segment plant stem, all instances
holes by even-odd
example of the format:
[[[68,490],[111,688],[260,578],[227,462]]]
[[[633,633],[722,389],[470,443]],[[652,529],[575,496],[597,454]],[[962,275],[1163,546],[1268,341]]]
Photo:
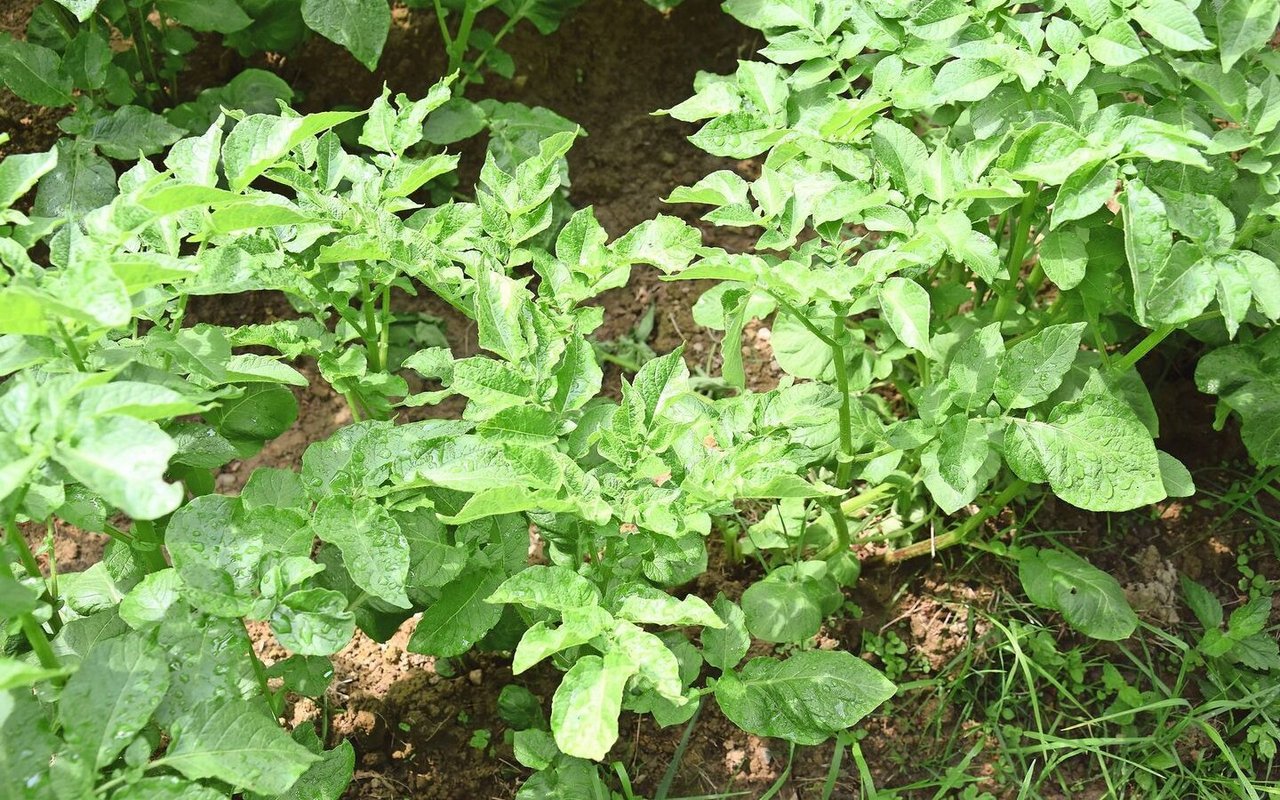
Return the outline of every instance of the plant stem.
[[[142,16],[141,9],[130,7],[126,2],[126,11],[125,16],[134,48],[141,69],[147,81],[155,85],[163,96],[164,88],[156,68],[149,38],[145,32],[146,23]],[[148,88],[149,96],[152,91]]]
[[[844,313],[838,313],[834,320],[832,337],[830,346],[832,353],[837,386],[840,397],[840,405],[838,411],[838,423],[840,427],[840,450],[841,458],[837,466],[836,481],[838,489],[847,490],[852,470],[852,460],[854,453],[851,425],[851,394],[844,345],[847,336]]]
[[[842,503],[840,509],[846,516],[874,503],[891,493],[894,487],[890,484],[883,483],[875,487],[866,490]]]
[[[389,282],[382,288],[381,307],[381,328],[379,338],[379,347],[378,351],[379,361],[383,369],[389,369],[389,338],[392,319],[391,308],[391,286]]]
[[[145,520],[134,520],[132,543],[130,547],[147,573],[153,573],[165,569],[170,565],[165,561],[161,548],[161,543],[155,529],[153,522]]]
[[[851,425],[851,395],[844,346],[848,334],[845,325],[845,314],[843,309],[837,309],[831,337],[828,342],[833,358],[837,387],[840,397],[838,416],[840,430],[839,443],[840,449],[835,479],[836,486],[843,492],[848,490],[852,470],[854,454]],[[836,539],[818,555],[821,559],[849,551],[850,535],[847,520],[839,502],[832,500],[827,507],[836,531]]]
[[[378,329],[376,315],[376,309],[371,286],[362,282],[361,287],[362,306],[365,322],[363,336],[366,347],[368,367],[371,372],[380,372],[382,368],[379,360],[378,339]]]
[[[247,627],[242,617],[241,623],[247,639],[250,641],[248,652],[251,664],[261,691],[266,699],[270,700],[271,696],[271,692],[269,686],[265,666],[253,648],[251,639]]]
[[[1028,298],[1029,304],[1034,301],[1046,277],[1042,265],[1037,261],[1026,281],[1026,285],[1028,292]]]
[[[352,414],[353,422],[361,422],[365,415],[362,412],[358,399],[350,392],[344,392],[343,396],[347,403]]]
[[[440,0],[433,0],[435,14],[442,38],[447,52],[452,52],[453,38],[449,32],[445,17],[445,13]]]
[[[71,358],[78,371],[82,372],[86,371],[86,365],[82,354],[69,332],[61,320],[57,320],[56,325],[59,335]]]
[[[449,62],[447,73],[452,74],[460,69],[468,47],[471,33],[479,8],[478,4],[469,0],[465,3],[462,17],[458,31],[449,48]]]
[[[1176,325],[1160,325],[1121,358],[1112,362],[1111,368],[1118,372],[1123,372],[1132,367],[1143,357],[1153,349],[1176,329]]]
[[[1010,289],[1000,293],[994,315],[995,321],[1001,321],[1007,317],[1017,299],[1017,285],[1025,255],[1026,244],[1036,203],[1039,195],[1039,184],[1029,189],[1020,207],[1008,251],[1007,267],[1010,283]]]
[[[30,613],[22,613],[17,616],[24,634],[41,664],[45,669],[60,669],[60,664],[53,651],[46,632]],[[19,550],[25,549],[25,543],[17,533],[15,524],[10,519],[6,524],[6,535],[13,543],[22,542],[22,546]],[[9,581],[17,581],[7,560],[0,556],[0,577]],[[30,553],[29,549],[25,552]]]
[[[1022,480],[1015,480],[977,513],[967,519],[957,528],[929,541],[918,542],[897,550],[890,551],[869,560],[889,565],[927,554],[961,543],[967,538],[986,520],[997,514],[1015,498],[1028,488],[1029,483]]]
[[[525,18],[529,10],[535,3],[527,2],[511,15],[495,34],[489,47],[484,50],[477,58],[473,65],[472,70],[473,75],[478,74],[492,51],[496,49],[500,41],[511,32],[519,21]],[[463,87],[465,88],[465,81]]]
[[[17,551],[20,562],[24,570],[31,578],[43,581],[44,577],[32,552],[17,527],[16,520],[11,517],[5,522],[5,529],[8,540],[13,548]]]

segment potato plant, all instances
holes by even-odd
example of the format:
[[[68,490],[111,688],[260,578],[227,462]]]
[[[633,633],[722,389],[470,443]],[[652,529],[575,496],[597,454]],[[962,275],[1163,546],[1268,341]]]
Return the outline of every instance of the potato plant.
[[[849,729],[896,693],[894,684],[855,653],[812,646],[863,570],[853,545],[874,521],[897,521],[888,562],[964,542],[1010,559],[1030,600],[1094,639],[1124,640],[1139,624],[1117,580],[1065,549],[981,539],[978,528],[1003,510],[1047,492],[1090,512],[1125,511],[1196,491],[1187,468],[1157,446],[1160,424],[1139,365],[1167,339],[1199,354],[1195,378],[1262,467],[1278,467],[1280,105],[1274,0],[1004,3],[994,0],[727,0],[726,11],[764,35],[763,60],[741,61],[734,75],[699,75],[693,97],[666,112],[702,126],[691,140],[712,155],[759,162],[757,178],[721,169],[667,198],[708,207],[707,222],[752,230],[749,253],[705,246],[697,229],[662,214],[611,240],[591,209],[568,206],[566,157],[582,130],[549,110],[461,97],[483,70],[510,71],[498,43],[522,18],[549,32],[574,2],[433,2],[451,73],[416,99],[386,91],[365,110],[296,114],[283,81],[256,71],[178,105],[173,82],[196,29],[244,50],[288,50],[313,29],[375,66],[391,23],[386,0],[44,1],[26,42],[0,41],[5,84],[31,102],[77,108],[61,125],[74,139],[0,161],[0,785],[33,799],[339,798],[354,775],[355,749],[320,726],[280,724],[289,695],[326,698],[337,653],[359,633],[383,642],[413,618],[408,649],[445,663],[477,651],[507,653],[517,680],[536,667],[560,673],[547,710],[517,686],[498,698],[516,760],[530,771],[519,798],[598,798],[623,712],[691,727],[708,704],[745,732],[803,745],[852,740]],[[698,323],[723,331],[722,389],[711,397],[678,348],[635,365],[613,393],[604,385],[601,294],[625,286],[636,266],[714,283],[693,308]],[[1263,597],[1227,614],[1205,588],[1183,587],[1206,632],[1194,648],[1223,686],[1259,686],[1277,662]],[[238,492],[219,491],[218,471],[254,455],[296,421],[300,357],[350,406],[352,422],[308,446],[297,469],[258,467]],[[428,292],[473,326],[477,348],[404,341],[398,302]],[[281,291],[297,317],[233,327],[190,321],[191,298]],[[764,574],[737,599],[692,593],[715,541],[758,558]],[[771,321],[773,355],[786,376],[775,389],[749,389],[739,343],[750,320]],[[59,571],[51,538],[66,525],[109,538],[103,560],[81,572]],[[460,192],[454,144],[487,129],[491,139],[473,191]],[[268,630],[289,656],[268,666],[256,656],[249,631]],[[492,35],[475,24],[491,8],[508,20]],[[103,48],[128,30],[132,49]]]
[[[172,146],[161,170],[143,160],[122,176],[112,201],[78,219],[44,219],[6,210],[3,415],[4,615],[8,622],[5,741],[23,741],[5,782],[31,787],[31,797],[92,796],[336,796],[352,773],[350,745],[325,750],[313,731],[290,735],[275,722],[285,690],[319,696],[333,674],[328,659],[359,629],[383,640],[411,615],[421,614],[408,648],[445,659],[481,648],[513,649],[517,674],[547,659],[566,673],[552,701],[549,730],[520,731],[517,748],[542,783],[587,781],[617,738],[621,710],[650,713],[666,725],[687,720],[708,694],[746,730],[814,744],[852,725],[894,691],[874,669],[848,653],[815,651],[743,661],[750,640],[736,605],[668,593],[707,569],[706,534],[740,500],[829,496],[835,490],[807,478],[808,467],[832,458],[838,434],[835,403],[816,405],[807,385],[713,401],[694,392],[680,351],[651,360],[624,386],[620,403],[601,397],[601,370],[589,339],[605,312],[585,302],[626,282],[635,263],[678,270],[694,256],[698,234],[674,218],[658,217],[610,243],[588,207],[552,231],[563,161],[576,133],[556,133],[508,172],[491,153],[481,173],[475,201],[425,207],[409,197],[427,181],[455,168],[456,156],[407,156],[423,137],[425,120],[449,95],[447,81],[416,102],[384,95],[367,111],[237,116]],[[293,422],[296,372],[276,358],[233,352],[247,343],[310,356],[363,419],[306,450],[300,471],[260,468],[236,497],[213,492],[210,470],[248,454]],[[476,323],[482,355],[456,359],[446,347],[425,348],[402,362],[436,387],[413,395],[386,360],[390,288],[432,291]],[[239,329],[183,324],[188,297],[282,288],[313,317]],[[17,524],[66,522],[113,536],[104,561],[82,574],[43,575]],[[9,204],[56,170],[58,150],[4,160],[0,177]],[[244,620],[264,621],[292,657],[267,670],[250,651]],[[392,409],[434,404],[452,395],[466,399],[462,417],[393,424]],[[358,121],[360,151],[348,152],[331,129]],[[546,542],[547,564],[528,563],[531,530]],[[769,711],[780,700],[808,710],[783,718]],[[50,263],[39,267],[29,253],[47,245]]]
[[[754,253],[708,252],[670,278],[719,281],[698,305],[702,322],[725,331],[723,377],[743,386],[738,343],[745,321],[774,315],[772,346],[785,374],[834,388],[840,411],[840,446],[821,477],[841,492],[862,491],[855,501],[794,503],[791,529],[819,526],[836,537],[823,556],[847,551],[850,505],[921,502],[945,516],[976,505],[978,513],[953,531],[904,549],[909,555],[966,539],[978,521],[1041,486],[1083,510],[1122,511],[1195,491],[1186,468],[1156,446],[1160,425],[1137,364],[1172,335],[1194,340],[1205,352],[1196,378],[1204,390],[1221,396],[1220,419],[1237,412],[1250,455],[1261,465],[1277,465],[1274,325],[1280,316],[1279,211],[1280,101],[1276,54],[1269,46],[1280,12],[1275,2],[1054,2],[1035,7],[997,2],[890,3],[728,0],[725,10],[766,37],[760,60],[741,61],[734,75],[700,74],[694,96],[667,112],[702,126],[690,140],[709,153],[762,164],[754,181],[724,169],[671,193],[668,202],[706,205],[709,223],[760,230]],[[1028,596],[1099,638],[1124,638],[1137,623],[1116,583],[1068,552],[1013,550]]]

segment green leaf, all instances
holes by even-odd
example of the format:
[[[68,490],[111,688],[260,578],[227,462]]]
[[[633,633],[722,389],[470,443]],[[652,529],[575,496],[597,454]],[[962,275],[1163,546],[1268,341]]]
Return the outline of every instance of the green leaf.
[[[1095,60],[1109,67],[1121,67],[1130,64],[1146,55],[1147,51],[1134,30],[1125,20],[1113,20],[1105,25],[1095,34],[1086,38],[1086,47]]]
[[[347,789],[354,774],[355,758],[354,748],[349,740],[344,740],[333,748],[319,753],[321,760],[312,765],[289,789],[271,800],[339,800]],[[310,726],[301,726],[298,730],[311,730]]]
[[[750,646],[750,637],[746,625],[745,614],[740,608],[720,592],[711,606],[724,625],[721,629],[705,627],[701,635],[703,658],[711,665],[722,672],[732,670],[746,655]]]
[[[964,339],[953,351],[947,373],[946,384],[953,403],[967,411],[974,411],[985,407],[992,395],[1005,351],[999,323],[991,323]]]
[[[1135,308],[1139,322],[1145,322],[1149,297],[1156,272],[1162,267],[1172,251],[1172,233],[1165,208],[1160,198],[1139,180],[1128,181],[1121,197],[1125,229],[1124,234],[1125,250],[1133,282]]]
[[[5,656],[0,656],[0,693],[5,693],[12,689],[27,689],[38,683],[67,675],[69,670],[63,669],[48,669]],[[13,616],[6,612],[5,616]],[[0,755],[1,762],[4,756]],[[0,770],[0,776],[4,772]]]
[[[617,602],[616,617],[633,622],[669,626],[695,625],[716,628],[724,624],[707,603],[694,594],[678,599],[660,590],[638,584],[625,589]]]
[[[374,70],[380,58],[391,25],[391,11],[385,0],[302,0],[301,6],[303,19],[307,26],[323,36],[344,47],[370,71]]]
[[[227,136],[222,147],[224,168],[232,191],[242,192],[255,179],[305,140],[343,123],[361,116],[364,112],[329,111],[300,117],[284,117],[260,114],[251,115],[241,120]]]
[[[782,138],[786,132],[778,129],[767,120],[752,112],[743,110],[731,112],[714,118],[688,140],[702,150],[713,155],[731,158],[752,158],[765,152]]]
[[[1145,298],[1145,316],[1155,322],[1178,325],[1187,322],[1202,312],[1213,300],[1218,279],[1211,261],[1202,257],[1201,249],[1184,241],[1177,241],[1173,246],[1165,260],[1156,267],[1150,278],[1150,285]],[[1228,325],[1238,324],[1238,320],[1227,318]],[[1223,304],[1224,313],[1231,307],[1227,304]],[[1242,305],[1247,309],[1248,303],[1247,296]],[[1248,289],[1247,282],[1244,287],[1247,295]]]
[[[337,590],[313,588],[292,592],[285,596],[272,612],[270,622],[272,631],[281,645],[299,656],[327,656],[337,652],[349,643],[355,631],[355,616],[348,608],[347,598]]]
[[[1192,10],[1180,0],[1143,0],[1132,11],[1133,18],[1143,29],[1159,42],[1172,50],[1189,51],[1210,49],[1213,45],[1205,36],[1200,24]]]
[[[62,6],[72,13],[79,22],[86,22],[96,9],[102,0],[55,0]]]
[[[59,709],[65,737],[69,744],[85,756],[91,768],[96,771],[110,764],[146,724],[166,693],[170,680],[167,661],[159,647],[139,635],[126,635],[99,643],[88,654],[77,671],[68,681],[59,700]]]
[[[383,93],[373,104],[359,138],[360,144],[382,152],[400,155],[423,139],[423,125],[428,113],[442,105],[450,96],[448,80],[434,85],[425,98],[411,102],[405,94],[396,95],[394,108],[390,101],[390,91],[384,86]]]
[[[197,31],[227,34],[241,30],[252,24],[253,19],[244,12],[235,0],[157,0],[156,6],[159,11],[176,19],[185,25]]]
[[[534,565],[517,573],[509,578],[487,597],[486,602],[496,604],[515,603],[531,609],[550,609],[559,611],[600,605],[600,591],[588,580],[566,567],[555,565],[550,566]]]
[[[241,502],[246,511],[251,511],[259,507],[294,508],[307,508],[307,494],[301,478],[295,471],[266,467],[260,467],[251,474],[240,494]]]
[[[692,261],[701,245],[701,235],[697,230],[678,218],[665,215],[659,215],[654,218],[641,223],[616,240],[610,247],[617,256],[630,262],[650,264],[667,273],[679,272]]]
[[[1085,327],[1085,322],[1049,326],[1010,348],[1000,366],[999,374],[994,387],[996,398],[1005,409],[1029,408],[1047,399],[1061,384],[1076,357]]]
[[[1223,71],[1231,70],[1234,64],[1249,53],[1262,49],[1274,34],[1280,19],[1280,5],[1272,0],[1225,0],[1217,10],[1217,40]]]
[[[183,578],[185,596],[193,605],[210,614],[232,617],[247,615],[258,585],[258,569],[267,552],[263,537],[246,524],[237,498],[215,495],[206,495],[194,499],[175,513],[166,530],[166,542],[175,570]]]
[[[867,663],[846,651],[814,651],[798,652],[785,660],[754,658],[739,672],[727,671],[716,684],[715,695],[721,710],[736,726],[753,734],[780,738],[802,745],[816,745],[851,727],[894,694],[895,686]]]
[[[1191,474],[1185,466],[1173,456],[1161,450],[1158,454],[1160,466],[1162,483],[1166,494],[1170,497],[1189,497],[1194,495],[1196,490]]]
[[[618,738],[618,717],[621,711],[622,694],[627,682],[638,668],[625,657],[613,650],[603,657],[588,655],[578,659],[565,675],[553,698],[551,720],[552,731],[557,745],[565,755],[598,761],[602,761]]]
[[[1068,231],[1054,230],[1045,235],[1040,246],[1039,263],[1047,277],[1064,290],[1072,289],[1079,285],[1085,277],[1088,260],[1087,248],[1076,231]]]
[[[1056,406],[1045,421],[1013,419],[1005,437],[1005,456],[1013,470],[1022,479],[1034,482],[1048,482],[1057,495],[1077,507],[1095,511],[1116,511],[1132,509],[1165,498],[1158,456],[1149,432],[1130,407],[1110,391],[1099,374],[1093,373],[1079,398]]]
[[[627,621],[617,620],[609,636],[608,653],[621,652],[630,664],[635,665],[637,679],[633,685],[633,689],[640,690],[650,689],[664,699],[679,706],[685,705],[684,688],[680,672],[680,663],[674,652],[657,636]]]
[[[157,154],[183,137],[184,131],[170,124],[161,116],[139,106],[127,105],[116,109],[110,114],[96,119],[90,127],[80,135],[83,140],[95,144],[103,155],[120,160],[135,160],[142,156]]]
[[[991,460],[992,451],[987,426],[983,421],[954,415],[939,428],[939,436],[920,454],[923,480],[932,497],[944,513],[951,514],[973,501],[993,476],[994,470],[987,468]]]
[[[226,699],[207,704],[189,717],[173,731],[173,741],[164,757],[167,766],[192,779],[214,778],[237,788],[276,796],[285,793],[320,758],[292,740],[276,723],[256,706],[239,699]]]
[[[959,211],[953,211],[939,216],[938,227],[947,242],[948,250],[952,256],[966,265],[986,281],[994,282],[999,274],[1001,266],[997,245],[987,234],[973,229],[972,224],[964,213]]]
[[[1115,641],[1127,638],[1137,627],[1137,618],[1127,602],[1123,589],[1116,580],[1073,553],[1046,549],[1029,549],[1019,556],[1019,578],[1029,599],[1037,605],[1060,612],[1071,627],[1093,638]]]
[[[0,210],[6,209],[26,194],[36,183],[39,178],[53,169],[57,165],[58,152],[55,147],[46,152],[18,154],[9,156],[0,161]]]
[[[452,657],[468,652],[499,620],[503,610],[487,600],[504,580],[501,571],[484,564],[474,564],[466,569],[455,579],[444,586],[437,601],[424,612],[406,648],[411,652],[424,653],[441,657]]]
[[[928,160],[928,153],[923,143],[907,128],[885,117],[879,117],[872,129],[872,144],[876,160],[891,176],[901,189],[913,196],[923,194],[925,186],[924,167]]]
[[[881,286],[879,295],[881,305],[885,312],[888,324],[902,342],[928,356],[933,354],[929,338],[930,299],[926,290],[913,280],[894,276],[887,279]]]
[[[25,690],[0,692],[0,785],[11,787],[23,787],[23,800],[55,800],[56,796],[49,777],[50,764],[55,751],[62,743],[50,730],[51,724],[45,709],[32,692]]]
[[[835,377],[834,356],[830,347],[817,337],[794,316],[780,313],[773,326],[770,341],[774,356],[781,368],[790,376],[833,382]],[[821,328],[830,327],[828,319],[817,318],[808,320]]]
[[[1181,586],[1188,605],[1204,629],[1209,630],[1215,630],[1221,627],[1224,620],[1223,607],[1214,595],[1206,588],[1183,575],[1180,579]]]
[[[58,164],[39,181],[34,211],[40,216],[72,219],[107,204],[116,195],[116,174],[109,162],[97,155],[91,143],[64,138],[57,143]]]
[[[12,92],[28,102],[41,106],[56,107],[71,105],[74,101],[72,95],[72,78],[63,71],[59,57],[53,50],[33,43],[13,39],[6,34],[0,40],[0,78]]]
[[[511,362],[519,362],[533,350],[533,345],[528,341],[522,328],[522,323],[529,313],[528,309],[531,299],[525,287],[528,279],[516,280],[494,271],[484,271],[475,278],[476,289],[473,302],[480,346]]]
[[[358,498],[337,495],[323,498],[313,512],[313,524],[317,537],[337,546],[342,553],[344,562],[353,581],[364,590],[392,605],[403,608],[412,607],[404,590],[410,561],[409,545],[398,524],[385,508],[369,498]]]
[[[1074,173],[1100,160],[1102,154],[1090,147],[1088,142],[1080,133],[1061,123],[1055,122],[1038,122],[1020,133],[1009,148],[997,161],[998,165],[1008,170],[1015,179],[1027,181],[1038,181],[1052,185],[1062,184]]]
[[[1101,163],[1089,163],[1077,168],[1064,180],[1057,193],[1051,215],[1051,229],[1065,222],[1083,218],[1095,212],[1114,196],[1120,175],[1119,168],[1114,162],[1106,161]]]
[[[176,444],[153,423],[122,416],[84,418],[67,439],[56,447],[54,457],[78,480],[135,519],[155,519],[171,512],[180,504],[184,491],[182,485],[165,483],[164,476],[170,459],[177,451]]]
[[[801,642],[819,633],[824,616],[820,603],[805,588],[803,581],[778,580],[764,579],[753,584],[742,594],[741,605],[748,631],[757,639],[777,643]]]
[[[522,636],[513,657],[512,674],[520,674],[551,655],[569,648],[586,644],[611,629],[614,621],[610,614],[595,605],[564,610],[561,624],[553,628],[543,621],[535,622]]]
[[[222,800],[226,795],[211,787],[203,784],[188,781],[176,775],[144,777],[136,782],[127,784],[117,791],[111,794],[111,800]]]
[[[287,388],[273,384],[254,384],[244,387],[240,395],[205,413],[205,418],[222,434],[231,439],[242,439],[260,442],[275,438],[290,428],[297,419],[298,409],[297,401]]]
[[[959,58],[946,62],[938,71],[933,85],[934,102],[941,104],[957,102],[974,102],[986,97],[1003,82],[1006,76],[1005,70],[990,61],[977,58]]]

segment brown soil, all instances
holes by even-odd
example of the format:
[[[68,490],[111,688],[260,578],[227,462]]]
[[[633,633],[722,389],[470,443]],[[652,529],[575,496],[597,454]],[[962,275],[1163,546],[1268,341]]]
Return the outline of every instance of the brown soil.
[[[689,0],[665,17],[638,0],[591,0],[548,39],[522,27],[506,43],[518,66],[514,80],[491,79],[470,94],[546,106],[582,124],[589,134],[570,155],[573,204],[594,206],[603,225],[615,235],[660,212],[696,221],[691,208],[665,206],[658,198],[718,168],[753,169],[702,154],[685,141],[691,127],[650,113],[686,98],[696,70],[728,71],[760,43],[707,0]],[[352,737],[360,756],[349,798],[511,798],[523,775],[504,740],[495,701],[510,677],[509,664],[497,656],[468,657],[453,678],[437,674],[432,659],[405,651],[412,620],[384,644],[359,636],[334,658],[336,678],[328,698],[334,734]],[[1109,516],[1080,512],[1049,497],[1035,516],[1009,511],[987,530],[1025,539],[1050,534],[1120,579],[1144,619],[1164,629],[1190,617],[1177,598],[1177,573],[1192,576],[1232,603],[1239,601],[1236,562],[1256,528],[1245,514],[1219,519],[1220,509],[1173,502],[1148,512]],[[1022,596],[1016,578],[1001,562],[964,552],[943,552],[935,559],[870,570],[849,597],[862,614],[833,620],[818,643],[862,653],[864,632],[896,634],[906,646],[904,682],[954,675],[952,661],[968,655],[971,670],[1001,671],[1001,663],[983,645],[992,631],[986,615]],[[905,786],[959,765],[942,760],[981,743],[982,753],[964,769],[1000,798],[1016,795],[1019,777],[996,773],[998,746],[980,708],[959,709],[938,703],[934,691],[907,691],[865,722],[860,746],[877,787]],[[302,94],[302,110],[366,105],[386,82],[393,90],[420,94],[441,71],[441,50],[432,18],[398,9],[382,68],[370,74],[341,49],[315,37],[295,56],[252,62],[277,71]],[[787,768],[787,746],[741,733],[709,704],[702,714],[672,790],[672,797],[739,791],[759,797]],[[601,338],[624,336],[651,306],[657,309],[650,345],[661,354],[685,342],[691,367],[719,374],[718,338],[694,325],[690,309],[705,285],[662,282],[652,270],[638,270],[629,286],[602,299],[609,312]],[[1166,428],[1180,435],[1160,445],[1188,462],[1204,485],[1225,487],[1241,454],[1236,436],[1211,431],[1211,399],[1199,394],[1186,376],[1171,368],[1154,393]],[[349,421],[347,407],[321,380],[299,391],[299,423],[252,460],[230,466],[218,479],[221,490],[236,491],[256,465],[297,466],[304,448]],[[682,729],[659,730],[651,720],[625,716],[612,758],[624,764],[639,795],[653,792],[675,750]],[[0,129],[14,134],[8,152],[44,149],[56,138],[58,112],[33,109],[0,90]],[[283,296],[265,294],[228,303],[213,297],[192,304],[191,318],[227,325],[293,316]],[[777,796],[786,800],[820,798],[833,747],[797,748],[791,777]],[[730,564],[713,541],[711,568],[689,589],[711,600],[719,590],[736,599],[758,575],[753,567]],[[101,558],[102,538],[59,527],[53,540],[59,570],[83,569]],[[749,383],[757,389],[778,381],[766,325],[752,324],[743,339]],[[223,82],[248,64],[208,45],[199,51],[191,89]],[[474,352],[474,333],[464,321],[428,299],[404,305],[443,317],[455,352]],[[846,752],[832,798],[861,797],[859,774]],[[0,30],[19,33],[34,2],[19,0],[0,12]],[[267,663],[285,655],[264,626],[253,626],[255,648]],[[748,238],[703,226],[706,242],[736,250],[749,246]],[[537,673],[520,678],[548,704],[558,676]],[[1076,798],[1100,796],[1087,764],[1078,766]],[[1280,563],[1265,553],[1254,553],[1255,568],[1280,581]],[[290,708],[290,721],[300,723],[323,713],[308,700]],[[468,745],[476,731],[489,730],[491,745],[485,751]],[[880,655],[864,653],[874,664],[888,666]],[[900,796],[935,796],[933,788]],[[27,532],[37,547],[44,530]],[[477,151],[466,150],[472,172]],[[313,365],[299,367],[314,380]]]

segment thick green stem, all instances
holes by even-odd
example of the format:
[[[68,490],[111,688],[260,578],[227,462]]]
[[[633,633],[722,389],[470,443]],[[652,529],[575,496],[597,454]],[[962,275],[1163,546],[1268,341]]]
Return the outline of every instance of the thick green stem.
[[[440,0],[433,0],[436,18],[442,38],[447,52],[452,52],[453,38],[449,31],[445,17],[445,11]]]
[[[161,543],[153,522],[144,520],[134,520],[131,549],[137,557],[140,564],[149,573],[157,572],[169,567],[161,550]]]
[[[18,553],[19,561],[29,577],[40,580],[44,577],[32,552],[20,532],[14,519],[10,517],[5,524],[6,534],[11,545]]]
[[[1026,284],[1028,295],[1028,302],[1030,303],[1034,301],[1046,278],[1042,265],[1037,261],[1027,279]]]
[[[1035,208],[1040,193],[1037,185],[1029,190],[1020,207],[1008,251],[1007,268],[1010,284],[1006,291],[1000,292],[994,315],[995,321],[1001,321],[1006,318],[1016,302],[1018,295],[1017,286],[1025,256],[1026,245]]]
[[[842,503],[840,507],[841,511],[847,516],[875,503],[892,493],[894,488],[891,484],[884,483],[866,490]]]
[[[64,324],[59,320],[56,324],[59,335],[73,363],[80,372],[86,371],[86,365],[83,355]]]
[[[838,411],[838,423],[840,427],[840,459],[837,467],[836,478],[837,488],[847,490],[852,470],[852,459],[854,455],[851,416],[851,393],[844,347],[847,336],[844,314],[840,312],[834,318],[831,348],[838,392],[840,396],[840,405]]]
[[[52,649],[47,633],[31,613],[21,613],[17,617],[24,634],[42,666],[47,669],[60,669],[60,664]],[[20,561],[22,552],[30,553],[16,528],[16,523],[11,519],[6,522],[6,536],[20,553]],[[6,559],[0,557],[0,577],[9,582],[17,581]],[[37,567],[35,577],[43,578]],[[29,569],[25,563],[24,568]]]
[[[447,72],[451,74],[460,69],[469,45],[470,36],[479,7],[477,3],[468,0],[465,4],[459,28],[449,48],[449,63]]]
[[[389,282],[382,288],[381,307],[381,327],[379,337],[379,361],[383,369],[389,369],[389,339],[392,320],[391,307],[391,287]]]
[[[927,541],[914,543],[906,547],[888,552],[869,560],[889,564],[896,563],[920,556],[934,553],[940,550],[963,542],[984,522],[997,514],[1013,500],[1028,488],[1028,482],[1021,480],[1015,480],[977,513],[967,519],[955,529]]]
[[[362,303],[365,325],[363,335],[367,353],[368,367],[371,372],[380,372],[382,368],[379,358],[377,314],[376,307],[371,286],[362,283],[361,289]]]
[[[269,700],[272,695],[269,685],[265,666],[250,642],[248,653],[253,670],[263,696]],[[247,639],[251,639],[249,632],[245,624],[243,619],[240,619]]]
[[[840,449],[835,479],[836,486],[842,491],[847,491],[851,477],[854,454],[851,424],[851,395],[844,346],[847,336],[845,325],[845,316],[842,310],[837,309],[829,344],[832,353],[838,391],[840,395],[840,405],[838,410],[839,438]],[[836,538],[819,556],[823,558],[847,551],[850,545],[850,536],[847,520],[839,502],[834,500],[827,505],[836,531]]]
[[[365,416],[362,412],[362,407],[356,397],[350,392],[343,393],[343,395],[352,414],[353,422],[361,422]]]
[[[1166,338],[1176,330],[1176,326],[1170,325],[1161,325],[1150,333],[1122,357],[1112,362],[1111,368],[1118,372],[1126,371],[1133,366]]]

